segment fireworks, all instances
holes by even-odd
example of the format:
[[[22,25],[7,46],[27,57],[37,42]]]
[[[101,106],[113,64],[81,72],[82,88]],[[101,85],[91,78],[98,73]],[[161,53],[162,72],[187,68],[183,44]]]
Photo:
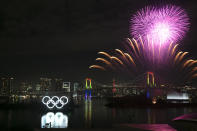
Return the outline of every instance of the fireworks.
[[[189,28],[189,19],[185,11],[178,6],[170,5],[166,5],[162,7],[157,7],[149,6],[145,8],[140,10],[131,18],[130,33],[133,37],[132,39],[127,38],[128,48],[124,51],[119,49],[115,49],[115,54],[110,54],[106,52],[99,52],[98,54],[103,56],[105,58],[97,58],[96,61],[101,63],[98,65],[93,65],[88,68],[97,68],[103,70],[111,70],[119,72],[123,72],[123,74],[131,74],[136,77],[137,74],[142,74],[150,71],[155,72],[169,78],[183,83],[197,77],[197,60],[189,59],[188,52],[178,51],[178,44],[174,44],[181,40],[185,35]]]
[[[167,68],[169,69],[168,73],[172,73],[176,76],[178,72],[180,75],[175,77],[176,80],[176,78],[183,82],[184,82],[194,77],[197,77],[197,62],[196,60],[188,59],[188,52],[179,51],[178,48],[178,44],[174,45],[172,43],[167,47],[168,51],[167,51],[163,54],[162,61],[158,62],[158,57],[154,53],[159,51],[160,49],[161,48],[154,49],[154,51],[153,52],[151,44],[148,44],[147,48],[151,49],[149,50],[144,51],[144,44],[142,38],[139,38],[139,42],[133,38],[134,39],[127,39],[127,40],[129,47],[126,51],[123,51],[119,49],[115,49],[115,54],[111,55],[105,52],[100,52],[97,54],[102,55],[107,58],[97,58],[96,61],[103,65],[94,65],[89,67],[92,68],[97,68],[102,70],[106,70],[121,71],[124,73],[129,73],[133,75],[135,75],[149,71],[157,72],[161,72],[165,70]],[[169,75],[173,76],[173,74]]]
[[[160,7],[160,8],[149,6],[145,8],[138,11],[131,19],[130,33],[134,38],[138,38],[140,34],[143,38],[148,37],[152,42],[153,40],[153,44],[160,45],[167,44],[172,42],[176,42],[182,39],[187,31],[188,31],[189,23],[189,19],[185,11],[179,7],[177,6],[169,5],[165,5],[167,6]]]

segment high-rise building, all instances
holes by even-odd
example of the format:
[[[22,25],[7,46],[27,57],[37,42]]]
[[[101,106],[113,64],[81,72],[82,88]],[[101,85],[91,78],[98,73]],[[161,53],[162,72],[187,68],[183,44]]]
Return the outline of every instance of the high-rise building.
[[[74,86],[73,92],[77,92],[75,91],[79,90],[79,84],[80,83],[76,82],[75,81]]]
[[[20,88],[19,90],[21,94],[22,92],[25,93],[26,92],[28,87],[28,83],[26,82],[21,82],[20,85],[19,89]]]
[[[64,91],[69,92],[70,92],[70,82],[63,82],[63,83],[62,87]]]
[[[54,81],[54,91],[62,91],[63,79],[59,78],[55,78]]]
[[[38,82],[35,86],[35,90],[38,91],[40,91],[41,90],[41,86]]]
[[[1,80],[1,87],[0,88],[1,94],[5,95],[9,95],[13,93],[13,82],[14,78],[10,77],[6,78],[7,77],[2,77]]]
[[[31,82],[24,81],[20,83],[19,86],[19,90],[17,91],[20,95],[20,93],[24,94],[28,94],[32,92],[33,92],[33,83]]]
[[[31,82],[32,83],[28,83],[27,88],[28,89],[26,89],[28,93],[31,93],[33,90],[33,83]]]
[[[40,81],[41,91],[47,91],[52,90],[52,79],[50,78],[40,78]]]

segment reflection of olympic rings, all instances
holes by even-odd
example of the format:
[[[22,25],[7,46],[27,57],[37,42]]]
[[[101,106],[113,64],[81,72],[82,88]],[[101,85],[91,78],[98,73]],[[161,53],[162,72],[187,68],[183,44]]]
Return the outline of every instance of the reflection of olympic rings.
[[[65,96],[63,96],[59,98],[58,96],[54,96],[51,98],[48,96],[44,96],[42,99],[42,103],[46,105],[49,109],[51,109],[55,107],[59,109],[60,109],[65,105],[68,103],[68,98]]]

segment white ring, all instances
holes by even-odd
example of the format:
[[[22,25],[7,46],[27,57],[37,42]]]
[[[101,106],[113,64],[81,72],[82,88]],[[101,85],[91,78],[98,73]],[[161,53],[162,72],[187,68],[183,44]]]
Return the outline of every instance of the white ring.
[[[48,96],[44,96],[42,99],[42,103],[46,105],[49,109],[51,109],[55,107],[58,109],[64,108],[62,107],[68,103],[68,98],[65,96],[63,96],[59,98],[58,96],[54,96],[51,98]],[[66,99],[66,102],[63,101],[63,99]],[[45,103],[46,99],[48,99],[47,103],[46,101]],[[48,106],[51,104],[52,104],[52,106]],[[59,107],[58,104],[61,104]]]
[[[50,98],[49,96],[44,96],[42,99],[42,103],[45,104],[46,104],[48,103],[44,101],[47,97],[49,102]]]

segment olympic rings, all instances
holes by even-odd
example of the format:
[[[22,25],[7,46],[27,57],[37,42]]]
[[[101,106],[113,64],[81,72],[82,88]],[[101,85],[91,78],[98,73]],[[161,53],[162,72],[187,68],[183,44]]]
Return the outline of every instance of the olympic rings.
[[[42,103],[46,105],[49,109],[51,109],[55,107],[58,109],[64,108],[62,107],[68,103],[68,98],[65,96],[60,97],[60,98],[57,96],[53,96],[52,98],[48,96],[44,96],[42,99]]]

